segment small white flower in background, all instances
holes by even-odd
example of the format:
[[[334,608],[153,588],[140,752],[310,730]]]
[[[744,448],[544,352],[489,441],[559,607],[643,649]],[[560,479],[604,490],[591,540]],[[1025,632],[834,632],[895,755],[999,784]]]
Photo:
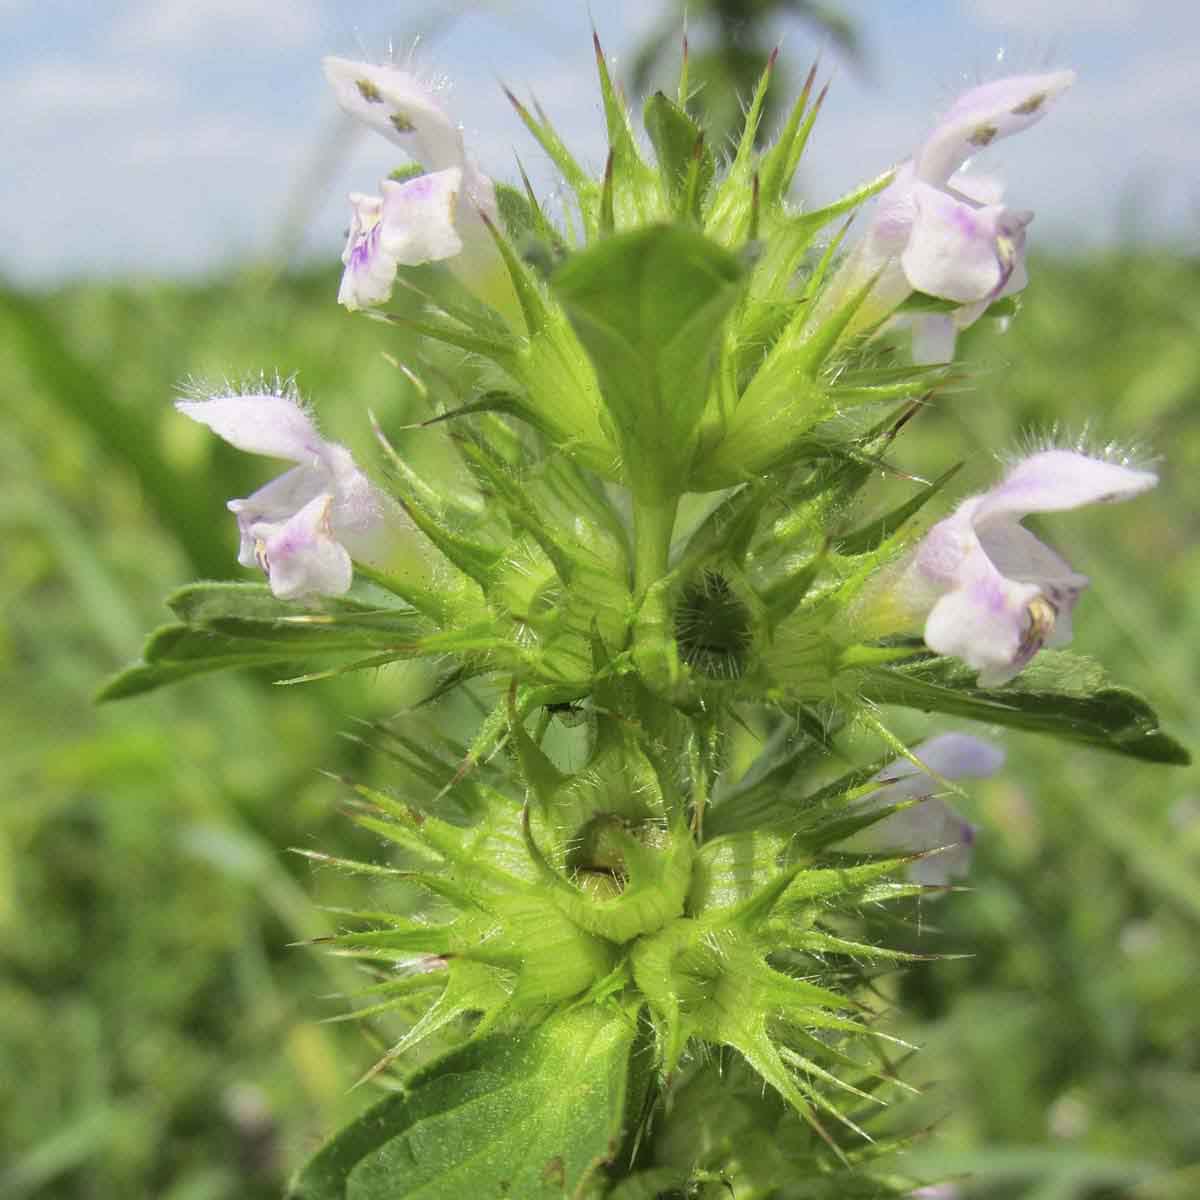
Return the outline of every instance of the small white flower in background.
[[[913,318],[915,361],[940,362],[952,359],[956,333],[972,324],[994,300],[1021,290],[1027,282],[1024,264],[1025,230],[1034,214],[1007,208],[1000,201],[1000,189],[994,180],[972,176],[962,170],[972,154],[996,140],[1024,130],[1042,118],[1050,103],[1075,82],[1074,71],[1061,71],[1044,74],[1008,77],[972,89],[960,96],[914,156],[899,167],[891,184],[880,194],[869,228],[850,256],[832,292],[839,299],[879,276],[862,321],[872,323],[902,303],[914,290],[956,303],[959,307],[947,314],[917,314]]]
[[[343,260],[347,266],[338,300],[351,309],[379,303],[390,297],[397,266],[445,260],[462,282],[490,302],[505,307],[514,299],[486,221],[499,222],[494,185],[467,154],[461,131],[441,107],[433,90],[411,73],[397,67],[330,57],[323,59],[323,70],[341,109],[407,151],[427,173],[407,182],[384,181],[382,199],[353,194],[354,224]]]
[[[1049,448],[1018,461],[992,490],[963,500],[953,514],[933,526],[905,562],[899,578],[888,583],[894,602],[914,616],[924,615],[924,640],[936,653],[958,657],[978,670],[980,686],[993,687],[1013,678],[1044,645],[1057,646],[1070,641],[1072,609],[1088,580],[1019,523],[1027,515],[1071,510],[1088,504],[1128,499],[1156,485],[1156,475],[1070,450]]]
[[[909,880],[932,886],[946,886],[952,878],[963,878],[968,872],[975,833],[972,825],[948,804],[934,795],[942,788],[936,778],[907,759],[898,759],[875,776],[883,784],[861,807],[870,812],[911,798],[921,801],[862,830],[846,843],[849,849],[875,853],[917,852],[946,848],[907,866]],[[989,742],[965,734],[949,733],[930,738],[913,749],[914,756],[931,771],[945,779],[982,778],[995,774],[1005,762],[1004,752]]]
[[[404,520],[392,502],[369,482],[344,446],[324,440],[292,391],[284,388],[277,392],[220,395],[204,400],[181,400],[175,406],[181,413],[206,426],[241,451],[289,460],[297,465],[246,498],[229,501],[228,507],[236,515],[241,539],[238,560],[245,567],[259,566],[267,575],[273,595],[285,600],[310,595],[340,595],[350,588],[353,573],[352,560],[384,568],[395,550],[393,530]]]
[[[346,267],[338,296],[339,302],[351,311],[383,302],[390,298],[398,267],[442,260],[460,253],[464,245],[455,227],[455,212],[463,173],[457,168],[449,168],[400,183],[390,180],[382,182],[382,198],[353,192],[349,197],[355,213],[342,259]]]

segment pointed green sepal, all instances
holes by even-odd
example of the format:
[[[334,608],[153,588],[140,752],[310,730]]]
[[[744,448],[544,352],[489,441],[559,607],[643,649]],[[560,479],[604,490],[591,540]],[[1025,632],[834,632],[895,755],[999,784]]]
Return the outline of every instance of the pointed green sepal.
[[[566,147],[551,124],[540,111],[536,117],[508,88],[504,88],[505,95],[523,123],[575,193],[585,224],[585,231],[589,239],[595,235],[594,215],[597,193],[595,184]]]
[[[873,279],[811,330],[807,310],[802,305],[749,383],[723,429],[705,429],[705,445],[692,470],[689,486],[697,491],[732,486],[791,461],[812,442],[814,428],[832,416],[839,408],[831,382],[827,378],[837,343],[875,285]]]
[[[806,79],[806,83],[790,112],[784,127],[774,145],[762,158],[759,169],[763,205],[771,212],[781,205],[791,184],[815,122],[828,92],[828,84],[823,87],[810,107],[809,102],[815,77],[815,64]]]
[[[844,556],[855,556],[875,551],[893,536],[958,474],[964,463],[960,462],[950,467],[933,481],[920,489],[911,499],[854,531],[835,539],[834,548],[837,553]]]
[[[715,175],[715,159],[705,143],[703,130],[686,112],[659,91],[648,98],[644,109],[643,120],[655,151],[666,190],[675,202],[678,216],[683,219],[698,220],[705,197]]]

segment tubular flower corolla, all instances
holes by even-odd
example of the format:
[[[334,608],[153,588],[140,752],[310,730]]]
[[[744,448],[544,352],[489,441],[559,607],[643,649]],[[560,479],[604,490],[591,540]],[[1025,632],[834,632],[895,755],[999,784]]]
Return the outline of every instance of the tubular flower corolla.
[[[462,282],[490,302],[507,303],[512,289],[502,277],[502,262],[486,224],[499,222],[494,185],[466,153],[462,132],[441,107],[433,91],[410,72],[397,67],[330,57],[323,60],[324,72],[340,107],[349,115],[408,151],[427,173],[402,183],[390,179],[382,184],[382,198],[351,194],[354,218],[343,261],[347,264],[338,300],[350,309],[377,304],[389,299],[398,266],[445,260]]]
[[[179,400],[175,408],[244,452],[289,460],[297,465],[246,498],[230,500],[227,507],[236,515],[240,535],[239,562],[246,567],[258,566],[267,574],[272,594],[284,600],[310,595],[340,595],[349,589],[353,576],[352,559],[371,566],[385,567],[394,549],[393,530],[403,519],[391,500],[378,491],[361,472],[346,447],[324,440],[294,394],[285,389],[277,393],[223,395],[204,400]]]
[[[979,671],[980,686],[996,686],[1014,677],[1043,646],[1058,646],[1070,641],[1072,609],[1088,580],[1019,523],[1026,515],[1071,510],[1087,504],[1128,499],[1156,485],[1155,474],[1070,450],[1053,449],[1037,452],[1017,462],[991,491],[965,499],[952,514],[932,527],[912,553],[894,587],[894,597],[903,609],[925,615],[924,639],[936,653],[959,657]]]
[[[355,214],[342,258],[345,268],[337,301],[352,311],[384,302],[390,297],[398,267],[442,260],[458,254],[464,245],[453,221],[463,172],[457,168],[450,168],[401,183],[388,179],[381,184],[382,197],[351,193],[350,200]]]
[[[912,158],[899,166],[892,182],[880,196],[870,225],[847,262],[842,279],[835,282],[835,294],[843,295],[877,277],[863,320],[872,322],[891,312],[915,290],[959,306],[947,314],[920,314],[914,317],[914,354],[918,361],[947,361],[952,357],[955,333],[973,323],[994,300],[1021,290],[1028,282],[1024,264],[1025,230],[1034,214],[1002,205],[997,183],[962,171],[974,151],[1038,122],[1052,101],[1074,83],[1075,73],[1067,70],[1038,75],[1013,76],[976,87],[962,94]]]

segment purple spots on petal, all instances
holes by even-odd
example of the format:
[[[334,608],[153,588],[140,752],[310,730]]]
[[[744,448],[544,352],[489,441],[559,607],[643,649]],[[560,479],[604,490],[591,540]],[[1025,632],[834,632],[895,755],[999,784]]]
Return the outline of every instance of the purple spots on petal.
[[[432,195],[435,189],[435,182],[427,175],[423,175],[406,182],[404,188],[406,198],[426,199]]]
[[[381,225],[377,223],[365,234],[359,236],[354,243],[350,251],[349,266],[352,271],[358,271],[368,269],[377,252],[381,229]]]
[[[977,580],[970,586],[970,595],[973,606],[997,621],[1008,619],[1010,612],[1009,597],[1004,587],[1003,577],[998,575]]]
[[[953,223],[965,239],[973,239],[978,236],[979,224],[975,217],[974,212],[964,204],[954,205],[953,214]]]

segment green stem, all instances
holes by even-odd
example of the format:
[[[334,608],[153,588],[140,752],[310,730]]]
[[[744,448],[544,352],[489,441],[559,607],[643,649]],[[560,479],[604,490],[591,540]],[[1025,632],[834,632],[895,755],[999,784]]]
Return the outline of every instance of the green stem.
[[[893,646],[882,647],[859,644],[854,644],[843,649],[837,660],[838,669],[845,669],[881,665],[912,658],[924,651],[924,647],[919,645]]]
[[[651,500],[635,496],[634,511],[634,595],[639,598],[644,596],[649,587],[666,574],[679,499],[677,495],[667,498],[655,497]]]

